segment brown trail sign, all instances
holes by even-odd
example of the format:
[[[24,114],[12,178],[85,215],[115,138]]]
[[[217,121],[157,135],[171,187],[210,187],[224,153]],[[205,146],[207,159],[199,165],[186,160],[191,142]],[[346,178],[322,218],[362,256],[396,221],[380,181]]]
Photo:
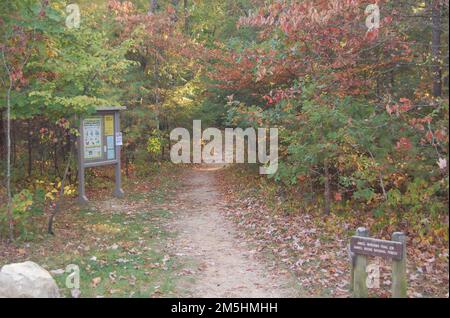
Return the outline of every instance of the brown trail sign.
[[[382,240],[371,238],[361,237],[355,236],[351,238],[350,249],[352,253],[358,254],[377,257],[390,258],[398,260],[401,260],[403,256],[403,244],[399,242]]]
[[[351,238],[350,245],[350,250],[353,254],[352,258],[351,281],[351,286],[353,293],[353,297],[358,298],[363,298],[368,297],[367,282],[367,256],[381,257],[388,259],[392,259],[392,296],[395,298],[407,298],[406,260],[406,236],[402,233],[398,232],[394,233],[392,241],[381,240],[368,237],[368,231],[364,228],[360,228],[356,231],[356,235]]]

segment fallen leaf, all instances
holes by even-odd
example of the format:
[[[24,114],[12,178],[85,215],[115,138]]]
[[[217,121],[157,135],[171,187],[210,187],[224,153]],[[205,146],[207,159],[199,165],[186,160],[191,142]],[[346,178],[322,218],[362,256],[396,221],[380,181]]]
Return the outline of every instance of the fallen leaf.
[[[92,287],[95,288],[96,288],[101,281],[101,277],[97,277],[93,279],[91,283]]]

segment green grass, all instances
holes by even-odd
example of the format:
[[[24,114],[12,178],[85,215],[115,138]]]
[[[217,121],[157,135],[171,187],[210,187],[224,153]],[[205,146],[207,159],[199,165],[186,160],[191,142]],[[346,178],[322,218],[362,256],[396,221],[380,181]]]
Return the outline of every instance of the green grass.
[[[131,216],[124,214],[113,214],[109,219],[97,211],[84,211],[89,224],[105,230],[111,229],[114,233],[102,235],[102,241],[106,239],[112,244],[108,247],[96,247],[96,239],[89,244],[89,250],[79,251],[62,255],[57,255],[46,260],[47,268],[64,268],[68,263],[78,265],[80,269],[80,288],[82,297],[137,297],[170,296],[174,290],[175,284],[173,272],[179,266],[170,259],[165,262],[162,243],[170,234],[153,222],[154,217],[166,217],[170,215],[168,211],[157,211],[143,211]],[[65,296],[70,296],[70,291],[65,286],[66,275],[56,275],[57,282]],[[95,287],[92,281],[96,278],[101,278],[100,282]]]
[[[169,255],[167,242],[177,234],[166,231],[164,224],[174,216],[173,212],[157,206],[170,201],[177,183],[176,178],[161,177],[157,186],[148,191],[134,191],[130,188],[126,197],[113,203],[114,207],[110,209],[108,204],[96,204],[80,209],[74,206],[61,214],[58,218],[56,236],[42,235],[41,239],[28,242],[15,242],[16,251],[6,258],[0,260],[0,264],[32,260],[48,270],[65,270],[69,264],[78,265],[80,272],[80,297],[174,297],[181,296],[177,290],[177,283],[181,276],[177,274],[185,267],[174,257]],[[66,287],[66,280],[70,272],[53,275],[59,287],[63,297],[71,297],[71,290]],[[24,254],[20,255],[19,250],[25,250]],[[93,206],[103,206],[97,209]]]

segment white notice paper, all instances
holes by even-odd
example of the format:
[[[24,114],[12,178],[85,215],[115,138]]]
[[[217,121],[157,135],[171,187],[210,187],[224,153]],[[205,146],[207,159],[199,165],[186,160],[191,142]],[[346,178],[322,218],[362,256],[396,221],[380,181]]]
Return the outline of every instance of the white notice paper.
[[[121,146],[123,145],[123,141],[122,134],[123,133],[120,132],[116,133],[116,146]]]

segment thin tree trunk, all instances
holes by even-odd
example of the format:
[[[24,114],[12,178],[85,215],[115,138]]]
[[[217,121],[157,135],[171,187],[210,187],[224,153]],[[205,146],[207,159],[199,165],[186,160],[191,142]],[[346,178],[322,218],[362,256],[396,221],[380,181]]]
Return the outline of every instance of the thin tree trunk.
[[[40,165],[40,174],[42,175],[44,171],[45,157],[44,153],[46,152],[42,151],[41,150],[41,154],[40,158],[41,156]]]
[[[54,143],[54,163],[55,175],[58,175],[59,177],[59,173],[58,158],[58,143]],[[56,137],[56,132],[55,135]]]
[[[0,112],[0,133],[0,160],[5,160],[5,140],[6,130],[6,126],[4,123],[4,114],[3,110],[1,111]]]
[[[394,94],[395,81],[395,77],[394,70],[392,70],[389,75],[389,86],[390,94]]]
[[[69,153],[69,157],[68,157],[63,177],[61,183],[61,187],[58,200],[57,201],[54,209],[49,218],[48,227],[48,233],[52,235],[54,235],[53,229],[53,225],[55,216],[59,213],[62,202],[63,204],[65,183],[67,178],[70,166],[73,155],[72,149]]]
[[[432,67],[433,73],[433,97],[441,97],[442,93],[442,78],[441,57],[441,35],[442,31],[441,24],[441,7],[440,0],[433,0],[431,5],[432,5],[432,54],[432,63],[434,66]]]
[[[125,156],[125,169],[126,177],[129,178],[129,156],[128,152],[124,152]]]
[[[386,201],[388,197],[387,198],[387,194],[385,186],[383,179],[383,174],[382,176],[381,170],[378,175],[380,186],[382,190],[384,200]],[[369,149],[369,154],[374,162],[375,164],[376,160],[372,152]]]
[[[189,19],[188,4],[188,0],[184,0],[183,4],[184,16],[184,32],[187,34],[189,30]]]
[[[28,154],[28,176],[31,177],[32,169],[32,135],[31,124],[31,120],[28,120],[28,136],[27,140]]]
[[[12,209],[12,201],[11,178],[11,92],[13,88],[13,84],[12,75],[5,58],[4,50],[2,50],[2,57],[4,66],[9,78],[9,86],[7,90],[6,98],[7,106],[7,129],[6,127],[7,133],[6,139],[7,157],[6,178],[7,204],[7,214],[9,226],[9,240],[12,242],[14,239],[14,229]]]
[[[380,101],[381,99],[381,91],[380,86],[381,88],[380,81],[381,81],[379,76],[378,78],[377,76],[376,81],[376,95],[378,100]]]
[[[76,149],[71,147],[73,147],[72,143],[72,139],[70,134],[68,134],[67,137],[67,146],[66,153],[69,157],[70,155],[70,151],[71,153],[72,149]],[[67,176],[69,183],[73,184],[73,177],[72,170],[69,168],[68,176]]]
[[[328,216],[331,212],[331,200],[330,177],[329,166],[328,161],[326,158],[324,161],[324,171],[325,175],[324,186],[324,192],[325,208],[324,213]]]
[[[160,104],[159,93],[159,67],[157,54],[155,52],[155,57],[154,55],[155,60],[154,64],[155,88],[155,114],[157,127],[156,127],[159,132],[160,128],[160,107],[159,102]]]
[[[158,5],[158,1],[156,0],[151,0],[150,7],[148,13],[148,15],[151,15],[155,13],[157,9]]]
[[[16,144],[17,146],[16,141],[16,121],[10,119],[11,127],[10,125],[11,135],[11,140],[12,158],[12,166],[15,166],[16,164],[17,157]]]
[[[12,204],[11,176],[11,101],[12,79],[10,79],[10,85],[7,92],[7,199],[8,201],[7,206],[7,210],[9,226],[9,237],[10,241],[14,241],[14,232]]]

